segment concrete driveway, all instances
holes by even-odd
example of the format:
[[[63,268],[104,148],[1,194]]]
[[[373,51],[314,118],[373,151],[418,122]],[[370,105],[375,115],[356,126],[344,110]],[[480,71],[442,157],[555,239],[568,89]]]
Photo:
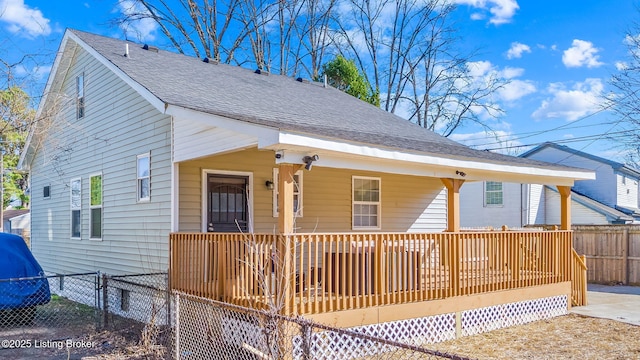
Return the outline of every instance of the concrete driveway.
[[[612,286],[592,284],[588,284],[588,288],[587,299],[588,305],[580,307],[573,307],[570,312],[582,315],[610,319],[640,326],[640,287],[630,286]]]

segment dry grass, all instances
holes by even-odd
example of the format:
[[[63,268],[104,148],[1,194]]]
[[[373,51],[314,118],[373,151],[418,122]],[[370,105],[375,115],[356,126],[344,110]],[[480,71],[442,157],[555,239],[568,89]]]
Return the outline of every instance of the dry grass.
[[[477,359],[636,359],[640,359],[640,327],[612,320],[587,317],[575,314],[571,314],[564,316],[514,327],[508,328],[437,344],[431,345],[430,348],[444,352]]]

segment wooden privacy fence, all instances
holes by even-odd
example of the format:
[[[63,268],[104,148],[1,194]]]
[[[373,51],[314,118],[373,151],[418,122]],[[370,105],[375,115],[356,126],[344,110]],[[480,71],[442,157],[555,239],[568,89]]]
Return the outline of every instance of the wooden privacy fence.
[[[191,294],[245,306],[276,309],[288,314],[316,314],[342,310],[416,302],[571,281],[577,268],[572,252],[570,231],[498,231],[492,232],[436,233],[419,233],[297,234],[293,235],[210,233],[171,233],[171,261],[170,268],[172,288]]]
[[[578,253],[585,254],[588,268],[587,276],[588,282],[601,283],[619,283],[627,285],[640,285],[640,225],[609,225],[579,226],[573,225],[574,236],[573,245]]]

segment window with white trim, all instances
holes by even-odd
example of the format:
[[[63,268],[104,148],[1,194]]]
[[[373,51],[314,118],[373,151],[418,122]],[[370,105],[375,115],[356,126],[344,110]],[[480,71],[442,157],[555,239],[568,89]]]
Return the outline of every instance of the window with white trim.
[[[296,217],[303,217],[303,208],[302,203],[303,198],[302,194],[303,184],[303,174],[302,170],[298,170],[294,175],[293,206],[293,210]],[[273,217],[279,217],[278,200],[278,183],[279,169],[274,167],[273,172],[273,179],[274,183],[273,196]]]
[[[503,182],[487,181],[485,183],[485,197],[484,195],[485,202],[485,206],[489,207],[494,206],[503,206]]]
[[[103,193],[103,189],[102,174],[95,174],[90,177],[90,239],[102,239],[102,215]]]
[[[71,238],[81,238],[81,178],[77,178],[70,181],[70,198],[71,220]]]
[[[363,229],[381,229],[381,178],[352,176],[352,227],[354,230]]]
[[[85,89],[84,82],[84,73],[82,73],[76,77],[76,88],[77,100],[76,104],[77,106],[77,118],[79,119],[84,117],[85,110],[84,87]]]
[[[150,201],[150,153],[146,153],[137,156],[137,202],[146,202]]]

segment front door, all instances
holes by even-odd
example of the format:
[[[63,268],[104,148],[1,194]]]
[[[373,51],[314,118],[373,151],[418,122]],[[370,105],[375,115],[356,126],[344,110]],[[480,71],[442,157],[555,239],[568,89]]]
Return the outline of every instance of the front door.
[[[247,199],[249,178],[245,176],[238,176],[209,174],[207,177],[208,181],[207,190],[207,232],[246,232],[248,229],[248,204]]]

